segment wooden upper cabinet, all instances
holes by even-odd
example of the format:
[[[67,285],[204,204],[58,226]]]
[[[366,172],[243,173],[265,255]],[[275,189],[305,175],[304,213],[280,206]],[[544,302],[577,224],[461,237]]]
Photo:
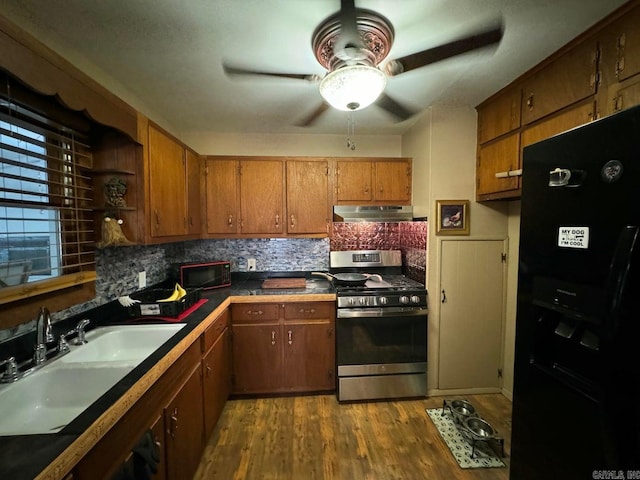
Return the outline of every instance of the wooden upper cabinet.
[[[411,189],[412,183],[411,160],[405,160],[403,161],[377,161],[373,162],[375,183],[374,200],[387,203],[388,202],[407,204],[411,203]]]
[[[336,165],[336,185],[337,191],[336,196],[338,202],[369,202],[373,200],[372,185],[373,178],[372,163],[371,161],[337,160]]]
[[[238,211],[238,173],[239,165],[236,159],[218,159],[206,158],[205,163],[206,221],[207,234],[236,234],[239,230]]]
[[[151,237],[178,236],[186,234],[186,188],[185,165],[185,149],[170,137],[150,124],[148,128],[149,188],[149,196],[151,232]]]
[[[640,73],[640,6],[636,8],[624,16],[611,27],[615,32],[616,61],[614,66],[616,75],[619,81],[625,80]]]
[[[287,234],[305,234],[324,233],[328,232],[331,207],[329,199],[328,174],[329,168],[328,161],[287,160],[286,165],[287,177],[286,186],[287,208]]]
[[[598,47],[596,39],[590,39],[578,45],[559,57],[527,79],[523,83],[522,114],[522,124],[528,124],[595,94],[597,87],[597,73]]]
[[[409,204],[411,200],[412,182],[411,159],[374,159],[370,160],[350,159],[336,160],[336,204],[366,204],[371,203],[394,204]]]
[[[505,91],[478,107],[478,142],[482,144],[519,128],[521,123],[521,104],[522,92],[520,87],[516,87]]]
[[[584,124],[591,122],[594,118],[594,102],[591,100],[570,108],[566,109],[561,112],[531,126],[523,130],[521,134],[521,149],[527,146],[555,135]]]
[[[240,164],[240,234],[282,234],[284,230],[284,190],[285,174],[284,161],[280,159],[264,159],[242,160]]]
[[[520,133],[516,132],[493,142],[480,146],[478,152],[476,175],[477,183],[476,196],[479,201],[519,195],[520,181],[519,176],[515,175],[511,176],[509,173],[520,169]],[[496,174],[501,175],[496,178]]]
[[[201,194],[202,172],[202,162],[200,156],[188,149],[186,151],[186,170],[187,224],[187,233],[195,235],[200,234],[202,230],[202,207]]]

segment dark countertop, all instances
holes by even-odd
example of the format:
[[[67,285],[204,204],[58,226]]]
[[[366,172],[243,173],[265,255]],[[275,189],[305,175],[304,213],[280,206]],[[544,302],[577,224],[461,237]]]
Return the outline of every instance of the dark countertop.
[[[116,384],[58,433],[14,436],[0,436],[0,478],[16,480],[31,480],[36,477],[81,436],[99,417],[125,394],[137,381],[205,320],[211,313],[228,299],[234,297],[238,300],[245,300],[241,297],[263,297],[255,301],[293,301],[290,297],[321,296],[321,300],[330,298],[325,295],[335,295],[335,290],[329,281],[316,277],[310,277],[309,272],[290,272],[282,273],[260,272],[233,275],[231,286],[205,291],[201,297],[208,300],[184,320],[185,326]],[[130,318],[122,313],[122,307],[115,301],[91,312],[86,312],[79,317],[91,317],[93,327],[122,323]],[[277,277],[297,277],[307,277],[307,288],[291,289],[261,289],[263,279]],[[77,318],[73,317],[53,330],[66,331],[77,322]],[[62,474],[45,478],[63,478]]]

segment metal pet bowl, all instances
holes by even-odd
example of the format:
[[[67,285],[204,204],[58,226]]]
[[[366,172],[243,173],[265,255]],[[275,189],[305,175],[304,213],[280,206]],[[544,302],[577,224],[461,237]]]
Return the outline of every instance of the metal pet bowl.
[[[475,407],[470,403],[464,400],[452,400],[449,405],[452,412],[458,421],[462,422],[466,419],[470,417],[476,417],[477,415]]]
[[[469,417],[464,420],[464,425],[467,430],[473,435],[477,438],[481,438],[486,439],[495,437],[496,432],[492,426],[486,421],[479,417]]]

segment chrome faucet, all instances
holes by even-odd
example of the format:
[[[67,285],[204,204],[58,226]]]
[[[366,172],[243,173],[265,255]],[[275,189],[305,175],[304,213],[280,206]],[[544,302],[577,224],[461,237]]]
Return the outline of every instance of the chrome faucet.
[[[33,365],[39,365],[46,360],[46,343],[54,341],[51,325],[51,318],[49,310],[45,307],[41,307],[36,322],[36,344],[34,345],[33,360]]]

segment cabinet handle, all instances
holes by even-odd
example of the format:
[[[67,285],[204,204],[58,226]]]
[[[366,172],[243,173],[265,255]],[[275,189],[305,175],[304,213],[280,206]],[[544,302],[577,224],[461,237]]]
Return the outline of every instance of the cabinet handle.
[[[330,338],[331,338],[333,334],[333,330],[332,328],[328,328],[327,333],[327,337]]]
[[[275,226],[278,227],[280,226],[280,216],[281,215],[277,214],[275,216]]]
[[[251,315],[262,315],[264,312],[262,310],[254,311],[250,310],[246,312],[248,313],[246,314]]]
[[[384,191],[382,184],[379,188],[379,192],[381,195]]]
[[[313,308],[306,310],[302,308],[299,311],[300,314],[306,314],[304,313],[311,314],[315,313],[315,309]]]
[[[292,332],[290,329],[288,332],[288,344],[291,345],[292,345]]]
[[[276,333],[277,332],[273,331],[271,333],[271,344],[274,345],[276,344]]]
[[[445,290],[443,289],[441,293],[441,303],[446,303],[447,301]]]
[[[295,218],[294,214],[291,214],[291,228],[295,228]]]
[[[228,226],[231,227],[233,226],[233,216],[231,213],[228,218]]]
[[[157,209],[154,210],[156,222],[156,229],[158,229],[160,224],[160,217],[159,213]]]
[[[170,417],[171,423],[169,430],[170,436],[175,439],[175,433],[178,428],[178,409],[176,406],[173,411]]]
[[[208,363],[206,365],[206,375],[208,378],[212,370]]]
[[[534,94],[532,91],[527,98],[527,102],[526,103],[530,111],[532,111],[534,107]]]

